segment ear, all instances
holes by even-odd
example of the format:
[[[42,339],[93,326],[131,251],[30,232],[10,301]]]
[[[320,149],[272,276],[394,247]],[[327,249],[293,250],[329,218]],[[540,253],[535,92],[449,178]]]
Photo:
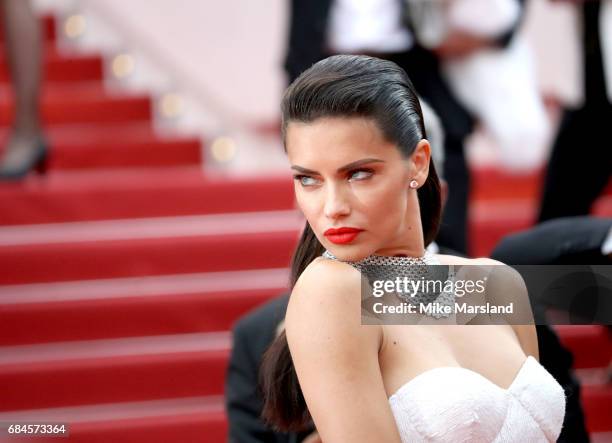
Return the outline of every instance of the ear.
[[[417,145],[411,157],[412,167],[412,175],[411,180],[414,179],[419,183],[419,187],[425,183],[429,173],[429,165],[431,157],[431,148],[429,142],[423,138]]]

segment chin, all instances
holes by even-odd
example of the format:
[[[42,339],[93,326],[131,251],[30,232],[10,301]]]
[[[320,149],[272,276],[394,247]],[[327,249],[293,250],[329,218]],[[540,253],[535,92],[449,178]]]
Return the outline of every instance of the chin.
[[[374,253],[374,249],[369,247],[365,245],[338,245],[330,243],[326,249],[332,253],[335,257],[342,261],[349,261],[354,262],[359,261]]]

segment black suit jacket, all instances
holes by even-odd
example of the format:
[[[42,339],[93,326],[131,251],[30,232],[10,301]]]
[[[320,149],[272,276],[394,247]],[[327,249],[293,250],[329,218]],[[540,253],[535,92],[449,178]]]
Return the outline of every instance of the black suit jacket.
[[[233,329],[233,345],[226,378],[225,391],[225,398],[229,424],[229,441],[233,443],[296,443],[301,441],[308,433],[296,434],[277,433],[263,423],[260,417],[263,405],[261,396],[258,391],[258,376],[261,359],[265,351],[275,338],[278,325],[284,317],[288,302],[288,294],[283,294],[259,307],[242,317],[235,325]]]
[[[609,259],[601,255],[601,247],[612,226],[612,218],[599,218],[588,216],[575,216],[555,219],[538,225],[531,229],[504,237],[493,250],[491,257],[510,265],[547,264],[609,264]]]
[[[610,259],[601,255],[601,247],[612,226],[612,219],[597,218],[585,216],[560,218],[543,223],[531,229],[507,236],[497,245],[491,257],[510,265],[518,265],[539,264],[544,265],[563,264],[610,264]],[[540,353],[540,362],[557,380],[564,388],[567,397],[566,412],[562,432],[558,441],[575,443],[588,442],[589,438],[584,421],[584,417],[580,401],[580,386],[572,372],[573,359],[571,353],[562,346],[557,336],[550,327],[538,325],[537,330]]]

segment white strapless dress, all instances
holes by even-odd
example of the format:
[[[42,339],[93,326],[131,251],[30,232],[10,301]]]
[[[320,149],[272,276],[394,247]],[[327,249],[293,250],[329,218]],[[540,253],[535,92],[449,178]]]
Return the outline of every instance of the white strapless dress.
[[[388,399],[403,443],[528,443],[555,442],[560,434],[565,413],[565,396],[563,388],[545,368],[534,357],[528,356],[510,386],[505,390],[477,372],[461,367],[440,367],[426,371],[405,384]],[[410,269],[415,263],[415,257],[393,257],[372,255],[360,261],[347,263],[362,271],[365,266],[391,267],[390,276],[401,275],[401,268]],[[421,263],[437,265],[441,264],[434,255],[426,252]],[[328,250],[323,255],[327,259],[338,260]]]
[[[419,375],[404,385],[388,399],[403,443],[490,442],[500,443],[513,442],[527,443],[556,442],[561,430],[565,412],[565,397],[563,389],[545,368],[529,355],[508,389],[503,389],[478,373],[461,367],[442,367],[429,370]]]

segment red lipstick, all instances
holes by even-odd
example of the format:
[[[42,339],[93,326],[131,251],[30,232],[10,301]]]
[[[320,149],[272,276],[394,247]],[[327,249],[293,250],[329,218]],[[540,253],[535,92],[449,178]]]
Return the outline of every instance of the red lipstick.
[[[350,227],[342,227],[337,229],[331,228],[323,232],[327,239],[336,244],[344,244],[352,242],[358,235],[358,234],[364,230]]]

